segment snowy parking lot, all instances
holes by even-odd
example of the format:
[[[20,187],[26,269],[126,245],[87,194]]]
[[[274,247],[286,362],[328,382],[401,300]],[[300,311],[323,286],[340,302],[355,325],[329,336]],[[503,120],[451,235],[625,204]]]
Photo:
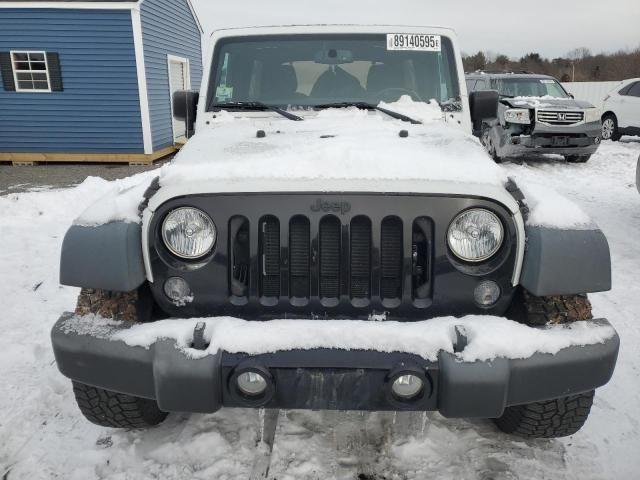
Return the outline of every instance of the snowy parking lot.
[[[564,439],[526,441],[499,433],[489,420],[448,420],[436,413],[412,414],[289,411],[280,413],[269,477],[278,480],[307,478],[420,479],[602,479],[637,478],[640,467],[640,326],[636,319],[640,305],[640,197],[635,186],[635,169],[640,150],[640,139],[626,138],[617,143],[606,142],[587,164],[571,164],[553,157],[504,163],[509,176],[557,189],[580,205],[600,226],[609,240],[613,264],[613,291],[591,295],[595,317],[607,317],[620,333],[622,344],[617,368],[611,383],[598,390],[590,419],[580,433]],[[71,221],[112,186],[110,182],[92,176],[75,187],[60,189],[47,188],[19,193],[6,192],[0,196],[0,297],[3,301],[0,342],[0,479],[5,480],[49,478],[76,479],[226,479],[249,478],[256,455],[256,433],[259,423],[259,411],[226,408],[212,415],[171,415],[163,425],[147,431],[120,431],[101,428],[86,422],[76,407],[69,381],[57,371],[50,345],[49,330],[62,312],[73,309],[78,289],[58,285],[58,263],[62,238]],[[136,182],[132,178],[114,181],[128,184]],[[139,174],[152,177],[152,171]]]

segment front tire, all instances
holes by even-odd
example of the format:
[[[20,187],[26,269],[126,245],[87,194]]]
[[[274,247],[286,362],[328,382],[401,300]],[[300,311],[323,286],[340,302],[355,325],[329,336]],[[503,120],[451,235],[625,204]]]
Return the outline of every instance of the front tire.
[[[497,153],[497,149],[495,143],[491,134],[491,129],[489,126],[485,126],[482,131],[481,140],[482,145],[484,146],[485,150],[493,160],[497,163],[502,163],[503,159]]]
[[[565,160],[570,163],[586,163],[591,157],[591,155],[567,155],[566,157],[565,155]]]
[[[507,407],[502,416],[493,420],[500,430],[507,433],[529,438],[556,438],[574,434],[583,426],[588,417],[593,400],[594,391],[549,400]],[[539,326],[564,324],[593,319],[592,306],[586,295],[535,296],[523,289],[519,289],[514,296],[511,307],[507,313],[508,318],[530,326]]]
[[[493,421],[502,432],[529,438],[556,438],[572,435],[579,431],[587,420],[594,399],[594,391],[546,401],[507,407],[502,416]]]
[[[137,429],[146,428],[159,424],[166,418],[168,414],[160,410],[156,401],[119,393],[73,381],[73,389],[76,401],[81,412],[87,420],[97,425],[107,427]],[[149,288],[146,284],[135,290],[128,292],[117,292],[98,289],[91,289],[83,288],[78,297],[75,314],[79,316],[96,315],[105,318],[136,323],[145,322],[151,319],[153,307],[153,301]],[[92,320],[88,317],[87,322]]]
[[[618,141],[621,137],[621,136],[618,130],[617,117],[613,114],[608,114],[603,117],[602,124],[602,139],[607,140]]]
[[[160,410],[155,400],[144,399],[95,387],[73,381],[73,389],[76,401],[81,412],[87,420],[99,426],[116,428],[141,429],[152,427],[164,421],[168,414]]]
[[[541,326],[559,324],[564,324],[593,319],[592,307],[587,295],[575,295],[535,296],[523,289],[519,289],[514,296],[509,310],[506,317],[529,326]]]

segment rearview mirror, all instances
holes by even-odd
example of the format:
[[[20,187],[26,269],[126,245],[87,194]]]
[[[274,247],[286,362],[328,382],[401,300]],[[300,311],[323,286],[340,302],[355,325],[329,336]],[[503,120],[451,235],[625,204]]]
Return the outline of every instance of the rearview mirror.
[[[327,65],[338,65],[342,64],[353,63],[353,54],[351,50],[339,49],[334,49],[333,48],[326,50],[318,51],[315,56],[315,63]]]
[[[175,119],[184,121],[186,126],[187,138],[193,135],[195,119],[196,119],[197,106],[199,98],[199,94],[197,91],[189,90],[177,91],[173,93],[172,108],[173,106],[173,116]]]
[[[474,131],[482,129],[481,128],[482,121],[498,117],[497,116],[499,97],[497,90],[481,90],[470,93],[469,97],[470,113]]]

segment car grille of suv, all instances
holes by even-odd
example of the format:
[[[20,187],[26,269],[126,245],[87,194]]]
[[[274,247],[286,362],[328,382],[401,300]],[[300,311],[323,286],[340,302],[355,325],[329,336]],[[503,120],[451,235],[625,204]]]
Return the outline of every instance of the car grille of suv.
[[[246,297],[256,294],[264,305],[274,305],[284,297],[294,306],[305,306],[311,298],[319,299],[324,306],[337,306],[345,301],[356,307],[367,307],[374,298],[388,308],[397,306],[403,301],[413,302],[428,299],[431,295],[431,261],[433,249],[432,224],[427,217],[419,217],[407,225],[397,216],[386,216],[376,226],[368,216],[360,215],[349,218],[326,215],[321,218],[296,215],[283,222],[274,215],[265,215],[253,226],[245,216],[235,216],[230,220],[229,245],[231,253],[229,257],[230,269],[229,286],[232,297]],[[257,228],[257,255],[252,257],[249,239]],[[251,285],[252,276],[245,273],[252,270],[251,257],[256,258],[257,274],[253,277],[258,285]]]
[[[575,112],[567,111],[561,111],[539,110],[537,112],[537,119],[539,122],[551,125],[564,125],[564,126],[576,124],[582,122],[584,119],[584,112],[574,111]]]

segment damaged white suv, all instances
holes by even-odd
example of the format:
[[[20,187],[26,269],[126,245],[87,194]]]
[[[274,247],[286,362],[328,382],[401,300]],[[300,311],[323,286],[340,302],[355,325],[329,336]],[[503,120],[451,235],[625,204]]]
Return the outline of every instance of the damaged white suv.
[[[92,422],[111,427],[142,427],[157,424],[170,412],[214,412],[223,407],[307,409],[440,411],[444,416],[493,418],[502,431],[532,437],[553,437],[574,434],[587,419],[595,389],[611,379],[620,340],[606,319],[593,319],[586,293],[609,290],[611,279],[609,249],[603,233],[569,202],[559,225],[553,221],[565,199],[509,180],[471,134],[472,123],[496,116],[497,92],[479,91],[467,96],[460,54],[452,30],[428,27],[320,25],[229,29],[214,32],[201,92],[176,93],[173,110],[195,133],[172,164],[162,168],[156,179],[107,197],[88,209],[69,230],[62,248],[61,283],[82,287],[76,311],[63,314],[51,333],[58,369],[72,380],[80,411]]]

